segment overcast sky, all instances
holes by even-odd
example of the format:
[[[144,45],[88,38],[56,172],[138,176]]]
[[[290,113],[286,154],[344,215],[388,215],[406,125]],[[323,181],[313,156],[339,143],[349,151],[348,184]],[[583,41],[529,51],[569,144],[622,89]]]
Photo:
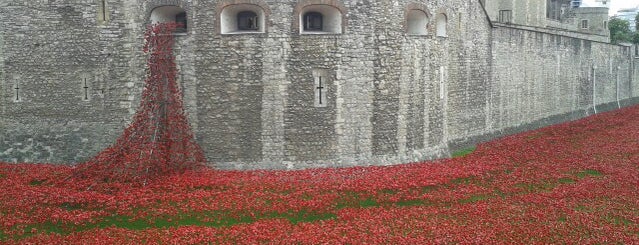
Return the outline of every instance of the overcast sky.
[[[639,0],[609,0],[607,1],[611,1],[610,8],[610,15],[614,15],[619,9],[628,8],[633,8],[639,6]],[[597,1],[595,0],[583,0],[583,4],[587,6],[595,6],[597,5]]]
[[[639,5],[639,0],[611,0],[610,11],[610,15],[614,15],[620,9],[627,8],[631,8],[638,7]],[[585,0],[582,2],[589,3],[594,3],[597,1],[595,0]]]

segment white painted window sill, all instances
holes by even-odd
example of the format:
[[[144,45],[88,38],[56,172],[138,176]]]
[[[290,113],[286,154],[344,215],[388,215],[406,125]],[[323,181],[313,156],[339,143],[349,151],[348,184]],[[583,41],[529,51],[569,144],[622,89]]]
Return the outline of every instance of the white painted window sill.
[[[267,32],[261,31],[234,31],[230,32],[220,33],[223,35],[243,35],[260,34],[264,34]]]

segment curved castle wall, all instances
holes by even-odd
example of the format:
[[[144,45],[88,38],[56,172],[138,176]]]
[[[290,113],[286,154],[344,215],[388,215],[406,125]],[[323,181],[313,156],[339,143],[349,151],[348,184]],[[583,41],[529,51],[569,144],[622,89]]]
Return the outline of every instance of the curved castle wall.
[[[492,27],[479,1],[423,1],[289,0],[285,1],[253,0],[204,1],[170,0],[139,1],[116,0],[76,1],[52,1],[0,2],[0,119],[0,160],[15,162],[77,162],[85,160],[113,142],[136,110],[145,74],[145,56],[142,52],[142,34],[154,8],[173,4],[187,11],[187,32],[177,36],[176,52],[187,109],[196,135],[208,158],[216,167],[233,169],[331,167],[396,164],[447,156],[451,150],[506,133],[586,115],[591,104],[586,98],[590,92],[585,71],[589,64],[574,65],[569,61],[592,60],[598,65],[613,64],[615,71],[635,69],[621,47],[543,33],[503,26]],[[261,7],[264,24],[257,32],[222,33],[220,17],[224,8],[239,4]],[[300,33],[306,8],[315,5],[330,6],[313,11],[339,11],[342,33]],[[426,32],[407,34],[407,15],[410,10],[424,11],[429,19]],[[610,88],[603,86],[598,89],[595,104],[608,104],[612,101]],[[437,36],[436,16],[446,16],[446,36]],[[618,73],[605,72],[594,75],[609,82]],[[623,98],[632,98],[634,94],[624,87],[619,87]],[[543,100],[548,96],[557,96],[556,100]],[[628,74],[628,88],[634,83]]]

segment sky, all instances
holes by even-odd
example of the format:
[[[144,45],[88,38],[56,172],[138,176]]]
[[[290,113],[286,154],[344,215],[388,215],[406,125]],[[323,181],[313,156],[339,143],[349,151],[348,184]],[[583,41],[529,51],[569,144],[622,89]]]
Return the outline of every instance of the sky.
[[[633,8],[639,6],[639,0],[612,0],[610,8],[610,14],[612,15],[616,14],[617,10],[624,8]]]
[[[609,13],[611,16],[616,14],[619,9],[628,8],[633,8],[639,6],[639,0],[609,0],[607,1],[611,1],[610,7],[610,11]],[[598,4],[596,0],[582,0],[583,4],[589,6],[595,6]]]

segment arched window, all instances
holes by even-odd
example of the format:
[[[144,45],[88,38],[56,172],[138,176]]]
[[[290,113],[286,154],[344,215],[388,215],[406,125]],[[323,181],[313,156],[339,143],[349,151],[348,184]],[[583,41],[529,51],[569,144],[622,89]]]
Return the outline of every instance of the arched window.
[[[245,3],[247,4],[235,4],[229,5],[223,8],[220,14],[220,34],[228,34],[261,33],[265,32],[266,27],[265,23],[266,15],[264,9],[258,5],[251,4]]]
[[[447,37],[447,17],[445,14],[441,13],[437,15],[436,20],[436,32],[437,36],[442,37]]]
[[[428,34],[428,28],[429,18],[426,12],[416,9],[408,10],[406,23],[407,33],[411,35],[424,35]]]
[[[299,19],[299,29],[301,34],[340,34],[343,32],[342,19],[343,16],[341,10],[334,6],[323,4],[313,4],[302,7],[298,17]]]
[[[238,30],[245,30],[243,31],[250,30],[255,31],[259,30],[259,19],[258,15],[254,12],[250,11],[243,11],[239,13],[238,12],[237,18]]]
[[[153,24],[160,23],[169,23],[174,22],[180,24],[179,28],[174,32],[179,33],[183,33],[187,32],[187,13],[181,8],[177,6],[162,6],[156,8],[152,10],[151,15],[151,21]]]

